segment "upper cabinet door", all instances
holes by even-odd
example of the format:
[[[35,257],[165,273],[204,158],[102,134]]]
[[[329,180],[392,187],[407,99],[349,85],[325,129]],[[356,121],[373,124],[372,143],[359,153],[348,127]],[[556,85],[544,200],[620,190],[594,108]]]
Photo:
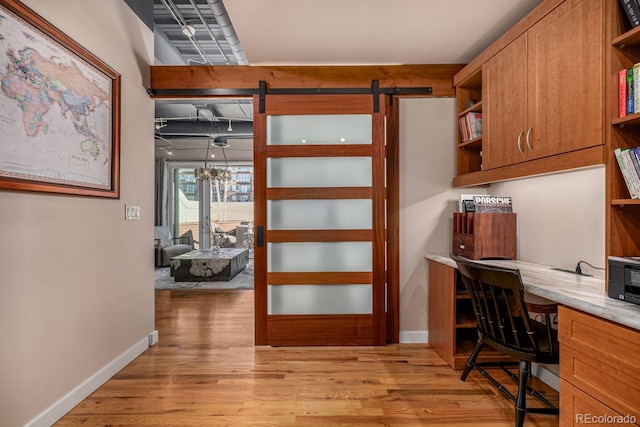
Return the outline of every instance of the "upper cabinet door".
[[[603,144],[603,117],[604,113],[603,84],[603,54],[604,46],[603,9],[605,1],[582,1],[565,2],[528,30],[528,124],[525,139],[528,159],[534,159]]]
[[[483,77],[483,156],[482,161],[483,169],[490,169],[519,162],[526,159],[525,135],[527,128],[527,39],[525,34],[515,40],[483,65],[482,73]]]

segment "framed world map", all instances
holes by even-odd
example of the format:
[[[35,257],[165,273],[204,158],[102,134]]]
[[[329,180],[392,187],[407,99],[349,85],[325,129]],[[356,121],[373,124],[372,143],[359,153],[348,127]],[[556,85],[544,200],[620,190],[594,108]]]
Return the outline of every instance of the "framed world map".
[[[115,198],[119,198],[120,126],[120,75],[93,55],[23,4],[15,0],[0,0],[0,189],[57,193]]]

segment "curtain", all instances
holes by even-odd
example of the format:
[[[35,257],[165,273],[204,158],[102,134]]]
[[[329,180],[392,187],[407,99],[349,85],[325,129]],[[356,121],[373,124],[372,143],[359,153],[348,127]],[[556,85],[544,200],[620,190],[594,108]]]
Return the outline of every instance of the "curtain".
[[[155,168],[155,181],[154,185],[155,195],[155,212],[154,225],[168,225],[168,207],[167,205],[168,201],[166,185],[167,162],[165,158],[156,159]]]

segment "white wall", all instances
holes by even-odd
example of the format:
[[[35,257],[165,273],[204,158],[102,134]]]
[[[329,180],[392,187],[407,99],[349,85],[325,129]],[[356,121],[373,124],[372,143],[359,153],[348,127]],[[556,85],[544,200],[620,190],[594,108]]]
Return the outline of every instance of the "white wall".
[[[451,183],[455,173],[455,153],[453,146],[455,135],[455,100],[450,98],[408,99],[400,100],[400,294],[400,342],[427,342],[428,295],[427,286],[427,264],[424,256],[426,252],[436,252],[449,253],[451,248],[451,223],[453,214],[458,208],[459,194],[486,194],[485,189],[452,189]]]
[[[489,189],[490,194],[512,196],[518,224],[517,247],[519,259],[551,266],[574,270],[578,261],[583,260],[597,267],[605,268],[605,167],[601,166],[592,168],[528,178],[507,182],[492,184]],[[583,272],[604,278],[604,271],[593,269],[583,264]]]
[[[518,216],[518,257],[523,260],[563,268],[574,269],[579,260],[584,260],[598,267],[604,267],[604,203],[605,175],[603,166],[493,184],[488,188],[474,188],[452,189],[451,181],[455,173],[455,153],[453,149],[455,118],[454,99],[426,99],[402,99],[400,106],[400,336],[401,342],[428,342],[428,293],[426,252],[450,253],[451,247],[451,224],[453,212],[458,211],[459,194],[489,194],[511,196]],[[583,265],[584,272],[602,277],[603,272]]]
[[[147,337],[154,327],[153,254],[153,127],[153,103],[147,95],[149,65],[153,57],[153,35],[121,0],[86,1],[82,0],[24,0],[26,4],[112,67],[122,75],[121,196],[120,200],[0,191],[0,233],[3,242],[0,250],[0,426],[20,426],[36,421],[37,425],[49,425],[100,382],[146,347]],[[124,222],[124,204],[141,205],[142,220]]]

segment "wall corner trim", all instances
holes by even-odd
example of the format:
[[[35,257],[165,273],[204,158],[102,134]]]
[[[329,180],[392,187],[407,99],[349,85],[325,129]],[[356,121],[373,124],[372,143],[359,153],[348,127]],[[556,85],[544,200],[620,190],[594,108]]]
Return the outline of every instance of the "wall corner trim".
[[[145,336],[127,350],[114,359],[105,366],[68,393],[32,420],[25,425],[29,427],[47,427],[52,425],[114,375],[146,350],[149,348],[149,337]]]
[[[404,344],[415,343],[428,343],[428,331],[401,331],[399,337],[399,342]]]
[[[155,330],[148,335],[149,341],[149,347],[150,347],[158,343],[159,339],[159,334],[158,330]]]

